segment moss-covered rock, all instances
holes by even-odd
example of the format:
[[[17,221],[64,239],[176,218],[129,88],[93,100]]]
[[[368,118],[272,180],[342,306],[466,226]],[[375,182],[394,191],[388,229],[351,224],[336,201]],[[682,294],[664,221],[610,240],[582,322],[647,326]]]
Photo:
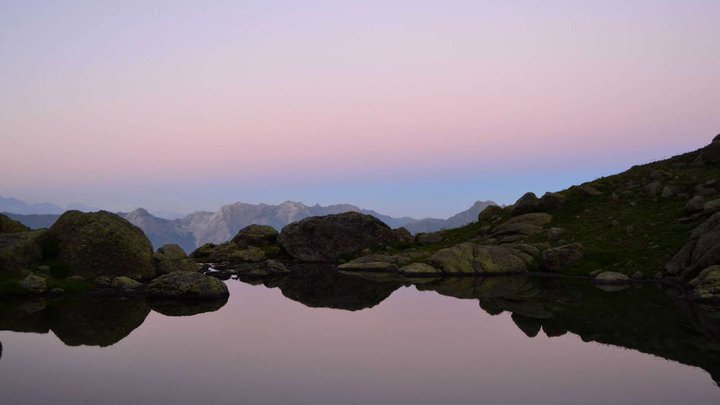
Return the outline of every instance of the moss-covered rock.
[[[119,276],[121,277],[116,277],[112,280],[111,285],[114,289],[115,288],[128,291],[133,290],[140,288],[144,285],[137,281],[125,276]]]
[[[198,272],[202,270],[202,265],[187,257],[184,251],[180,246],[173,244],[168,244],[158,249],[154,256],[156,270],[158,275],[168,274],[176,271],[189,272]]]
[[[230,294],[227,287],[223,282],[211,277],[198,273],[180,272],[176,272],[158,277],[148,284],[146,291],[147,296],[151,298],[171,298],[194,299],[213,299],[226,297]]]
[[[440,269],[443,273],[454,274],[509,274],[524,273],[533,269],[536,261],[537,249],[529,245],[481,245],[469,242],[465,242],[455,246],[439,250],[430,259],[430,264]]]
[[[5,272],[12,274],[19,274],[21,270],[31,268],[37,265],[42,260],[42,250],[40,244],[42,237],[47,231],[41,230],[39,231],[32,231],[0,234],[0,273]]]
[[[152,245],[141,229],[133,225],[118,215],[104,211],[93,213],[84,213],[77,211],[68,211],[60,217],[47,234],[44,244],[46,254],[69,265],[75,274],[88,278],[103,276],[113,277],[126,276],[135,279],[150,279],[156,274],[153,258]]]

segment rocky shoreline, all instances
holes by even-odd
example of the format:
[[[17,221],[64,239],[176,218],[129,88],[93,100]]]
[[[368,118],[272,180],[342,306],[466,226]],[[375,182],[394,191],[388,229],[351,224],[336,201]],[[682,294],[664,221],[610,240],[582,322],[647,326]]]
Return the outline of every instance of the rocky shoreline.
[[[146,234],[120,216],[108,212],[86,213],[68,210],[50,229],[33,231],[0,214],[0,295],[56,295],[99,288],[142,294],[148,297],[201,300],[227,297],[227,287],[219,280],[231,277],[262,278],[298,272],[302,264],[331,264],[332,271],[358,273],[390,273],[409,278],[532,274],[588,278],[605,289],[648,280],[680,287],[689,299],[710,304],[720,302],[720,154],[720,136],[703,149],[663,161],[635,167],[623,173],[538,197],[528,192],[510,207],[489,206],[480,213],[476,222],[460,228],[412,236],[405,228],[393,229],[375,217],[354,212],[307,218],[284,227],[280,233],[268,226],[250,224],[225,243],[204,245],[188,255],[177,245],[165,245],[154,252]]]

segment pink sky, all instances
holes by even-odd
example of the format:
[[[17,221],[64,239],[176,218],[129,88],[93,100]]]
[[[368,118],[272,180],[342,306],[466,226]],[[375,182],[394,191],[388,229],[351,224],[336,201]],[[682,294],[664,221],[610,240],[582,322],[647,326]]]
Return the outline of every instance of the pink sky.
[[[449,215],[480,198],[511,202],[526,190],[541,192],[702,146],[720,131],[720,7],[719,1],[549,2],[459,1],[263,2],[155,2],[104,4],[93,2],[4,2],[0,8],[0,195],[62,203],[80,201],[113,209],[142,205],[181,210],[212,208],[235,200],[274,202],[290,199],[314,203],[353,202],[393,214]],[[391,184],[405,184],[393,196]],[[539,173],[547,174],[544,183],[536,180]],[[446,197],[452,182],[452,199]]]

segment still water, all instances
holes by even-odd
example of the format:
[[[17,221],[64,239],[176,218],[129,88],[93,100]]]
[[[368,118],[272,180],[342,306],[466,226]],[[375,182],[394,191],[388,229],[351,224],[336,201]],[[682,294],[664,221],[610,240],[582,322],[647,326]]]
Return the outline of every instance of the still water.
[[[720,389],[713,378],[720,378],[720,346],[713,312],[686,306],[656,286],[648,285],[612,292],[603,291],[584,281],[518,278],[419,280],[397,280],[383,277],[336,275],[324,277],[299,277],[249,283],[228,279],[230,300],[201,308],[170,303],[147,303],[141,299],[86,298],[4,304],[0,313],[0,403],[5,404],[338,404],[519,404],[720,404]]]

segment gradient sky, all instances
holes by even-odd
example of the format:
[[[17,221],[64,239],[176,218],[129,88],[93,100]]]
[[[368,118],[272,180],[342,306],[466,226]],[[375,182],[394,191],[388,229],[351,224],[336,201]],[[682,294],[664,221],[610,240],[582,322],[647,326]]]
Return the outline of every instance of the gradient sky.
[[[233,201],[278,203],[288,199],[321,204],[348,202],[394,215],[449,216],[482,198],[510,204],[525,191],[545,192],[621,171],[634,164],[655,160],[701,147],[720,131],[720,1],[337,1],[46,1],[0,0],[0,195],[63,204],[78,202],[122,211],[139,206],[180,211],[212,209]]]

